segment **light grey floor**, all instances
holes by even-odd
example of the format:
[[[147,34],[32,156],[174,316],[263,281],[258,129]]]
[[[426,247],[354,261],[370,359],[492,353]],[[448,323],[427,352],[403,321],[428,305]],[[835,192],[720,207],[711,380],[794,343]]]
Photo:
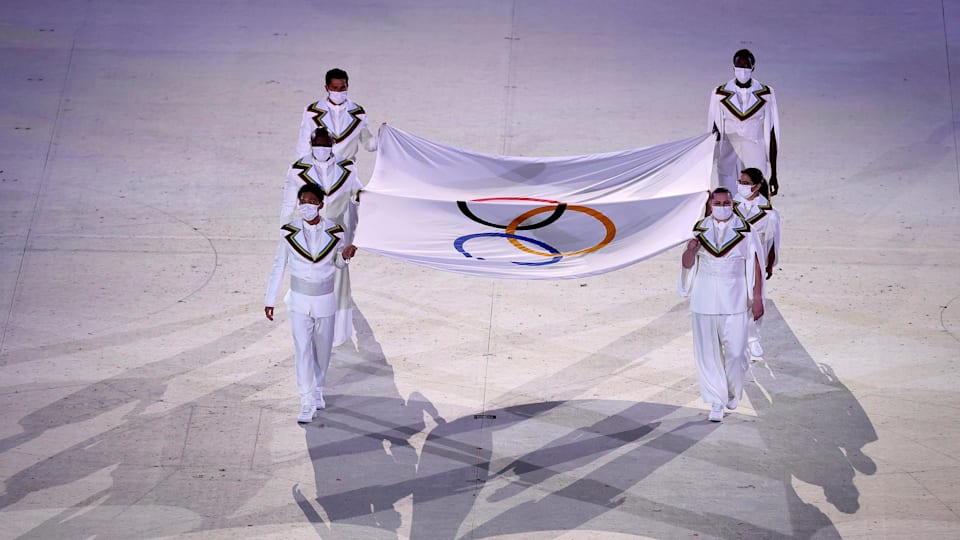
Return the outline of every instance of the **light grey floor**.
[[[960,284],[960,178],[956,129],[960,104],[960,4],[946,0],[816,2],[464,1],[83,1],[5,0],[0,7],[0,434],[0,538],[274,537],[373,538],[943,538],[960,536]],[[783,121],[780,209],[784,218],[782,263],[770,284],[764,358],[754,363],[745,405],[720,425],[707,423],[696,385],[687,306],[676,294],[678,250],[609,275],[564,282],[497,282],[435,272],[361,253],[352,270],[359,316],[355,344],[336,349],[326,412],[307,429],[296,425],[291,339],[284,315],[271,324],[262,316],[262,295],[274,247],[281,181],[292,156],[301,107],[321,96],[323,71],[337,65],[351,71],[351,96],[366,107],[374,124],[385,121],[427,138],[475,150],[520,155],[568,155],[656,144],[704,132],[708,92],[732,76],[730,57],[741,46],[758,54],[757,78],[777,89]],[[376,157],[362,154],[361,172],[368,177]]]

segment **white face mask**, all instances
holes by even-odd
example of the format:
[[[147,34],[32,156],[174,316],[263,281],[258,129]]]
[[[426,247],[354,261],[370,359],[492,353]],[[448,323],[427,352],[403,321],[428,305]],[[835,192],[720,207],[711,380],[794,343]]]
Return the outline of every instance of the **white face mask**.
[[[720,221],[725,221],[732,217],[733,211],[733,206],[713,206],[712,211],[712,216],[716,219]]]
[[[735,67],[734,70],[736,80],[742,84],[745,84],[752,79],[752,68],[739,68]]]
[[[299,204],[299,211],[302,218],[307,221],[310,221],[317,218],[319,210],[319,205],[315,204]]]
[[[347,91],[340,92],[336,92],[330,91],[328,93],[329,97],[329,101],[336,105],[339,105],[345,102],[347,98]]]
[[[738,192],[742,197],[746,198],[750,198],[753,194],[753,186],[751,185],[738,184]]]
[[[332,152],[332,148],[323,146],[312,146],[312,154],[315,161],[319,163],[327,161],[330,157]]]

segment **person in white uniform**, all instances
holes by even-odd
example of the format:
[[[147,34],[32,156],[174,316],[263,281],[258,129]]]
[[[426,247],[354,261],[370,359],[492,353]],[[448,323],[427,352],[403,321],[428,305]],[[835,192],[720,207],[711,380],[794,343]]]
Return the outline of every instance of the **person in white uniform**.
[[[749,322],[763,315],[761,260],[759,241],[749,224],[733,211],[733,198],[729,190],[721,187],[712,191],[708,203],[712,212],[693,227],[694,238],[689,241],[683,254],[679,288],[682,297],[690,296],[695,357],[702,399],[711,406],[709,421],[722,422],[725,408],[736,409],[742,395],[744,375],[748,367],[747,338]]]
[[[320,216],[319,210],[323,205],[324,193],[316,184],[304,184],[298,191],[300,216],[281,227],[287,234],[279,241],[264,301],[266,319],[273,321],[276,301],[286,269],[290,271],[290,288],[285,297],[294,343],[296,377],[301,407],[297,420],[303,424],[312,421],[318,409],[324,409],[323,388],[332,350],[335,307],[334,278],[336,268],[344,268],[357,251],[354,245],[344,245],[341,226]]]
[[[360,145],[368,151],[377,151],[377,139],[368,128],[366,112],[363,107],[348,98],[349,79],[347,72],[337,67],[328,71],[325,76],[325,88],[328,93],[326,97],[307,106],[302,115],[295,157],[300,158],[310,153],[311,140],[312,134],[316,128],[324,128],[329,132],[334,142],[333,152],[343,159],[355,160]]]
[[[734,78],[714,90],[711,96],[708,114],[708,129],[716,135],[715,158],[719,185],[735,192],[740,170],[747,168],[756,168],[769,175],[770,195],[776,195],[779,190],[777,171],[777,157],[780,138],[779,114],[775,94],[772,88],[754,79],[755,57],[748,49],[741,49],[734,54]]]
[[[324,204],[320,215],[344,228],[343,238],[346,244],[352,244],[357,223],[359,194],[362,189],[353,160],[341,157],[335,154],[336,145],[326,129],[317,127],[312,133],[310,152],[293,163],[288,171],[284,185],[281,208],[281,223],[286,223],[291,219],[296,208],[298,191],[304,184],[313,184],[320,187],[324,195]],[[334,326],[334,347],[350,341],[353,333],[353,303],[348,266],[335,271],[335,289],[337,300],[337,311]]]
[[[779,260],[781,218],[779,212],[773,208],[768,197],[766,182],[761,171],[755,168],[749,168],[741,171],[738,186],[738,193],[734,198],[735,212],[748,223],[759,238],[767,280],[772,277],[774,268]],[[748,349],[753,357],[763,357],[763,349],[760,343],[760,330],[762,318],[758,318],[749,326]],[[764,299],[767,294],[764,288]]]

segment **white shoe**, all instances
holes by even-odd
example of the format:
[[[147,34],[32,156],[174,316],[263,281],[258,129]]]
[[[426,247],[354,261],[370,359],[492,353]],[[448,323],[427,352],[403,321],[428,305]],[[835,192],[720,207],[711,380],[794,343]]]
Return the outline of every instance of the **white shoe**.
[[[753,341],[749,343],[749,351],[752,356],[757,357],[763,357],[763,349],[759,341]]]
[[[316,407],[313,405],[302,405],[300,412],[297,418],[298,423],[308,423],[312,421],[316,413]]]
[[[325,401],[323,395],[323,386],[319,386],[315,388],[315,405],[318,410],[325,408]]]
[[[724,414],[723,404],[715,403],[712,406],[712,407],[708,417],[709,421],[714,422],[722,422]]]

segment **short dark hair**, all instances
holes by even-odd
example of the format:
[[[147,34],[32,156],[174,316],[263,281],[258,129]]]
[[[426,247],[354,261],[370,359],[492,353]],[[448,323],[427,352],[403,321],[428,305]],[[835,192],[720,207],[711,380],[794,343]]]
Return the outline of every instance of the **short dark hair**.
[[[330,85],[333,79],[342,79],[349,84],[349,80],[348,75],[346,71],[340,68],[333,68],[326,72],[325,77],[325,83],[328,87]]]
[[[311,135],[311,143],[315,138],[319,137],[326,136],[332,139],[327,129],[323,127],[317,127]]]
[[[303,194],[309,193],[313,194],[317,197],[318,201],[322,203],[324,199],[324,193],[322,189],[318,185],[310,183],[305,183],[298,191],[297,196],[298,202]]]
[[[751,68],[755,67],[756,62],[755,58],[753,54],[750,50],[746,49],[741,49],[734,53],[733,60],[734,65],[738,58],[743,58],[749,61]]]
[[[708,200],[712,200],[716,194],[725,193],[732,198],[732,194],[730,190],[728,188],[724,187],[720,186],[722,187],[718,187],[711,191],[710,196]]]

